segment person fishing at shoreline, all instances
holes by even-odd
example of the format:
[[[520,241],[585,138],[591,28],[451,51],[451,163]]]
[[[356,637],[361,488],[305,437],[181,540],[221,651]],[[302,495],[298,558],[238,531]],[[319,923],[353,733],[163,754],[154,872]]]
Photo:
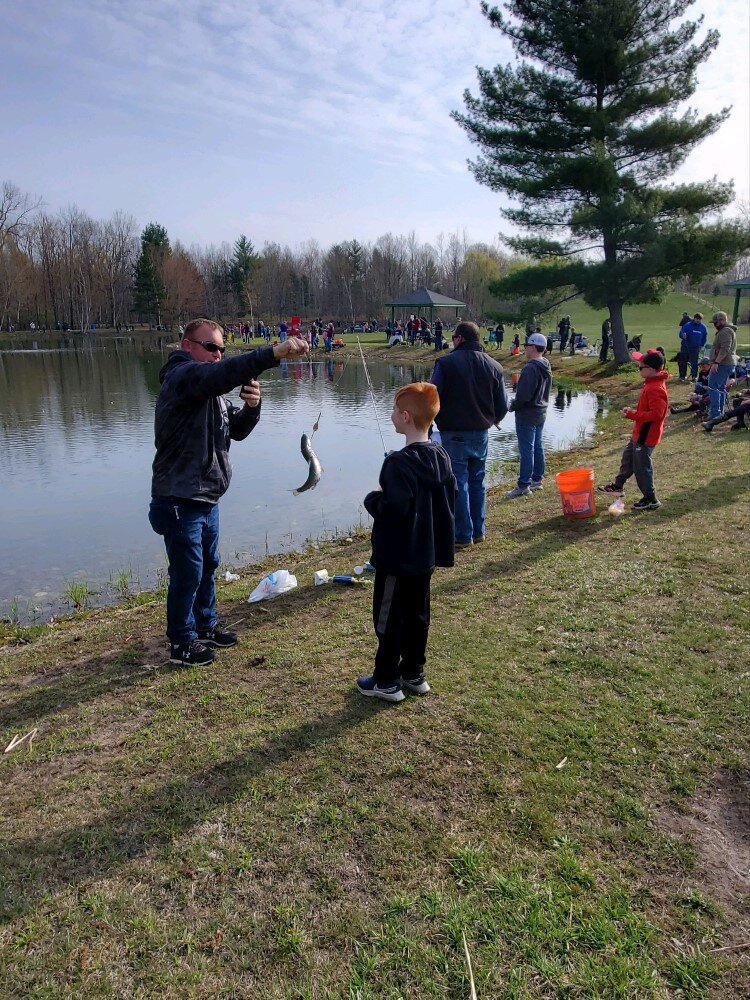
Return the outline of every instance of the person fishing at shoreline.
[[[170,662],[206,666],[215,659],[214,648],[229,648],[238,642],[237,634],[220,626],[216,610],[214,574],[218,564],[219,520],[218,503],[230,484],[232,470],[228,454],[230,442],[246,439],[260,419],[261,393],[256,377],[282,360],[303,357],[309,350],[307,342],[292,336],[283,342],[224,360],[224,341],[220,325],[203,317],[187,324],[178,350],[171,353],[160,373],[161,389],[155,409],[155,447],[149,520],[153,530],[164,538],[169,567],[167,602],[167,633],[170,643]],[[225,401],[224,394],[241,386],[242,408]]]

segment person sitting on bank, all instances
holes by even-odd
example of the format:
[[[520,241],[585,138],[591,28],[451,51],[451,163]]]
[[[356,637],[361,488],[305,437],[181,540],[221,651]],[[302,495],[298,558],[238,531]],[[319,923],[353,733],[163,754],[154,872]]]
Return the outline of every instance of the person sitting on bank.
[[[732,407],[726,410],[723,414],[716,418],[710,419],[702,424],[703,430],[709,433],[719,424],[735,419],[736,423],[731,428],[732,431],[736,431],[748,429],[746,418],[750,413],[750,389],[746,389],[734,398]]]
[[[706,358],[700,364],[698,376],[695,383],[694,389],[689,398],[689,404],[682,407],[671,405],[669,409],[671,414],[679,414],[689,412],[696,412],[699,417],[707,413],[710,397],[708,389],[708,380],[710,365]]]

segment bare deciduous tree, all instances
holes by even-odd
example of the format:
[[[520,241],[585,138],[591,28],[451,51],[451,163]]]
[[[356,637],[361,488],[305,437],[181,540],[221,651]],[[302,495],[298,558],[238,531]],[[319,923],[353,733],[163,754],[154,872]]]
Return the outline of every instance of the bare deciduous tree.
[[[23,230],[28,226],[32,215],[41,206],[41,201],[34,199],[29,195],[21,191],[16,185],[9,181],[4,181],[0,190],[0,251],[1,253],[8,239],[12,238],[18,243]]]

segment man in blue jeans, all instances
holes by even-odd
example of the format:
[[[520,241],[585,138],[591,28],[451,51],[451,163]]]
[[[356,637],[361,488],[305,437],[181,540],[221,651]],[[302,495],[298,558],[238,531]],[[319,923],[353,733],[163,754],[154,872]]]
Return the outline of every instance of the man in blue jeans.
[[[708,381],[710,404],[708,419],[713,420],[722,415],[727,401],[726,383],[733,373],[738,360],[736,353],[736,328],[729,323],[727,314],[723,311],[713,314],[712,321],[716,332],[709,357],[710,366]]]
[[[278,364],[279,359],[303,356],[309,345],[292,336],[286,342],[223,360],[224,346],[222,328],[211,320],[199,319],[186,324],[179,351],[172,352],[160,373],[161,390],[156,404],[155,421],[156,455],[153,464],[152,493],[149,518],[153,530],[164,537],[169,566],[169,581],[167,597],[167,632],[170,642],[170,661],[190,665],[209,665],[215,657],[212,647],[225,648],[237,644],[237,634],[219,626],[213,576],[218,565],[219,521],[218,502],[228,487],[232,475],[228,452],[231,440],[244,440],[260,419],[260,389],[255,376]],[[224,394],[241,385],[244,407],[237,407],[223,399]]]
[[[457,485],[455,516],[455,532],[456,548],[462,548],[484,541],[486,508],[485,477],[489,427],[501,421],[508,412],[508,401],[503,379],[503,367],[485,352],[480,340],[480,332],[476,323],[460,322],[452,335],[453,350],[436,361],[431,380],[438,390],[441,407],[436,419],[443,447],[449,456]]]
[[[519,476],[517,486],[505,494],[507,499],[516,499],[542,489],[545,469],[545,460],[542,438],[547,411],[551,382],[551,367],[544,355],[547,349],[547,339],[543,334],[536,332],[528,337],[525,346],[526,363],[519,379],[514,400],[510,403],[510,409],[515,413],[516,429],[520,460]]]
[[[699,355],[707,340],[707,330],[703,322],[703,316],[699,312],[694,315],[693,320],[688,320],[679,331],[679,336],[681,343],[678,358],[679,380],[683,383],[687,381],[687,367],[689,362],[691,369],[691,376],[694,382],[697,378]]]

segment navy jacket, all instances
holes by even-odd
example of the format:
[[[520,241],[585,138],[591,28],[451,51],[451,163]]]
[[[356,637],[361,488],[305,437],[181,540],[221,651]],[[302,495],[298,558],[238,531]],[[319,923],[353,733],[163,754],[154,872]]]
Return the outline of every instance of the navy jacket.
[[[480,343],[464,342],[436,362],[431,380],[436,387],[440,398],[440,410],[436,418],[436,423],[440,431],[469,431],[486,430],[493,424],[500,422],[508,412],[508,399],[504,384],[502,366],[487,354]]]
[[[550,365],[546,358],[542,357],[527,362],[522,371],[517,385],[515,397],[509,408],[515,413],[517,422],[537,426],[543,424],[546,418],[552,376]]]
[[[223,398],[223,394],[255,378],[263,371],[277,365],[271,346],[211,364],[199,364],[183,351],[172,352],[160,372],[161,391],[157,401],[155,415],[155,435],[156,455],[153,463],[152,496],[171,497],[215,504],[227,490],[231,477],[231,466],[228,454],[230,440],[243,440],[259,421],[260,408],[236,407]]]
[[[381,489],[370,493],[364,498],[364,506],[374,519],[372,534],[372,563],[378,571],[399,576],[423,575],[432,572],[436,566],[452,566],[454,562],[454,516],[456,485],[448,455],[441,447],[431,442],[409,444],[401,450],[390,453],[384,461],[379,478]]]

